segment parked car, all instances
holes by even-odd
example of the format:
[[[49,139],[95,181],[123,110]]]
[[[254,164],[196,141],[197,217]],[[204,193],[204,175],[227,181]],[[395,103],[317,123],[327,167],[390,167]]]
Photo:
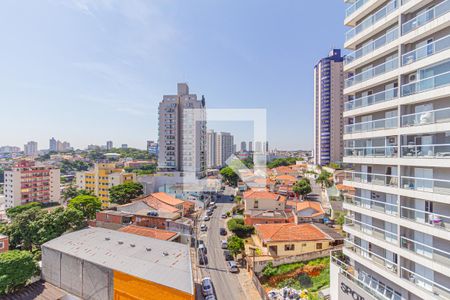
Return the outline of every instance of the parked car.
[[[224,252],[224,256],[226,261],[230,261],[234,260],[233,256],[231,255],[230,251],[226,250]]]
[[[220,235],[224,236],[227,235],[227,230],[224,228],[220,228]]]
[[[207,265],[208,263],[208,259],[207,255],[198,255],[199,265]]]
[[[221,215],[222,220],[223,219],[226,219],[227,217],[227,213],[226,215],[225,213]]]
[[[205,295],[205,300],[215,300],[218,299],[214,296],[216,295],[207,295],[206,297]]]
[[[211,208],[216,208],[217,207],[215,202],[211,202],[210,205]]]
[[[203,296],[212,295],[214,295],[214,289],[213,284],[211,279],[212,278],[206,277],[202,279],[201,283],[201,287]]]
[[[221,248],[223,249],[227,249],[228,248],[227,241],[226,240],[222,240],[221,243]]]
[[[201,224],[200,229],[202,231],[207,231],[207,227],[206,224]]]
[[[198,249],[198,252],[202,254],[207,254],[207,249],[205,245],[206,244],[200,244],[197,249]]]
[[[206,212],[207,216],[211,216],[213,214],[213,210],[209,210]]]
[[[239,272],[239,270],[235,261],[233,260],[229,261],[227,261],[227,266],[229,270],[231,273],[235,273]]]
[[[211,218],[207,215],[206,214],[203,218],[203,221],[209,221],[210,219]]]

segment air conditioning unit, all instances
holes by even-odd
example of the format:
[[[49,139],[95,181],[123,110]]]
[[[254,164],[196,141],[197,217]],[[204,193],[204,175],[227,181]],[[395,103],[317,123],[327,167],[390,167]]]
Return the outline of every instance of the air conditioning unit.
[[[408,78],[409,78],[409,82],[415,82],[417,78],[417,74],[415,73],[411,74],[410,74]]]

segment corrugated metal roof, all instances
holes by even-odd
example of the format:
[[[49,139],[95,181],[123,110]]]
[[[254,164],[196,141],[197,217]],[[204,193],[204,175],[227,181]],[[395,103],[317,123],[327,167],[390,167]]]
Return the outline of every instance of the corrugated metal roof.
[[[189,249],[187,245],[170,242],[102,228],[88,228],[70,233],[69,233],[45,243],[42,247],[52,249],[82,259],[101,266],[122,272],[143,279],[180,290],[190,294],[194,294],[194,287]]]

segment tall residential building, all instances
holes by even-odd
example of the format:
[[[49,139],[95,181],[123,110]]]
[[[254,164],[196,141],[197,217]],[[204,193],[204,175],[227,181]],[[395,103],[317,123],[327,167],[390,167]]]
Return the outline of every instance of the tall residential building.
[[[207,132],[206,141],[206,162],[207,168],[215,168],[216,166],[216,137],[217,133],[212,130],[208,130]]]
[[[346,34],[345,47],[352,51],[345,59],[344,70],[346,76],[344,94],[346,99],[343,115],[346,123],[344,133],[345,149],[344,162],[353,165],[354,171],[349,171],[344,184],[356,188],[356,194],[345,198],[344,207],[348,212],[344,228],[348,236],[343,251],[346,257],[333,256],[331,267],[331,299],[348,299],[354,293],[365,299],[450,299],[450,76],[450,1],[406,0],[375,0],[368,1],[360,0],[349,4],[346,14],[345,24],[351,27]]]
[[[38,143],[34,141],[31,141],[24,145],[24,154],[27,156],[37,156],[38,154]]]
[[[339,49],[333,49],[328,56],[320,60],[314,68],[314,163],[320,165],[325,165],[331,162],[341,162],[343,154],[343,143],[342,139],[343,133],[343,119],[342,115],[343,109],[343,85],[344,81],[343,70],[343,58]]]
[[[199,177],[204,177],[206,169],[206,127],[205,104],[205,98],[198,99],[196,94],[190,94],[188,84],[179,82],[178,87],[177,95],[164,95],[162,100],[159,105],[159,143],[158,168],[162,171],[169,171],[185,173]]]
[[[230,133],[226,132],[218,132],[220,133],[216,133],[216,144],[215,142],[216,149],[216,153],[215,157],[216,161],[215,163],[217,167],[221,167],[225,166],[226,162],[226,161],[234,152],[233,153],[234,137]]]
[[[57,146],[57,141],[53,136],[49,141],[49,151],[53,152],[57,152],[58,151]]]
[[[246,142],[244,141],[241,142],[240,151],[243,152],[247,151],[246,144]]]
[[[107,141],[106,144],[106,150],[110,150],[113,149],[113,142],[111,141]]]
[[[249,148],[248,151],[251,152],[253,151],[253,143],[254,142],[250,141],[248,143]]]
[[[108,207],[110,202],[109,189],[115,186],[128,182],[137,182],[136,175],[135,173],[127,173],[124,169],[117,167],[115,163],[99,163],[94,165],[94,170],[78,172],[76,174],[76,184],[79,189],[83,189],[91,191],[102,201],[102,207]]]
[[[150,140],[151,141],[147,141],[147,152],[151,155],[158,155],[159,150],[159,146],[158,143]]]
[[[9,208],[25,204],[31,202],[47,203],[54,202],[61,202],[60,183],[60,169],[44,165],[39,165],[33,161],[24,161],[26,160],[17,162],[11,169],[5,170],[4,175],[5,208]]]
[[[121,144],[121,148],[124,149],[128,149],[128,144]]]

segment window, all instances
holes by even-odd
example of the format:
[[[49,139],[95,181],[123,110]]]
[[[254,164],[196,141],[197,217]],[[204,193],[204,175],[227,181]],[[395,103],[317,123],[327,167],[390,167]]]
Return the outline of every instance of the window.
[[[316,250],[321,250],[322,248],[322,243],[316,243]]]
[[[258,200],[255,200],[254,203],[254,208],[258,208],[259,206]]]
[[[285,251],[291,251],[295,250],[295,245],[293,244],[286,244],[284,248],[285,248]]]
[[[0,249],[3,249],[4,247],[4,242],[0,241]]]

